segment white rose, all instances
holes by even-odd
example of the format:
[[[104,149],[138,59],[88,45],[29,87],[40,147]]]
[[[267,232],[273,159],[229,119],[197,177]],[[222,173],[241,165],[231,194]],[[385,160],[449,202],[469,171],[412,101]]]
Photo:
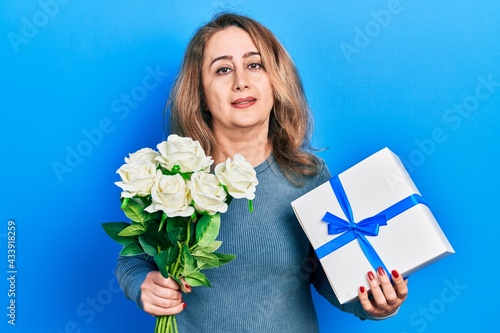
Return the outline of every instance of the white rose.
[[[120,197],[126,198],[130,198],[134,196],[145,196],[149,195],[155,179],[157,168],[156,164],[146,159],[138,159],[121,166],[117,171],[122,180],[114,183],[123,190]]]
[[[198,212],[206,212],[211,215],[213,215],[218,212],[223,213],[227,211],[228,206],[225,202],[227,195],[223,188],[219,185],[220,183],[217,177],[213,174],[196,172],[191,176],[191,180],[187,183],[188,189],[189,187],[191,197],[194,202],[194,206]]]
[[[177,174],[173,175],[163,175],[159,169],[154,184],[151,190],[151,197],[152,201],[151,205],[144,210],[151,213],[158,211],[163,211],[168,217],[185,216],[191,216],[194,212],[194,208],[189,205],[187,189],[185,182],[181,175]]]
[[[142,160],[150,161],[152,163],[157,164],[159,163],[155,160],[155,158],[161,155],[159,153],[150,148],[143,148],[131,154],[130,153],[128,158],[124,158],[126,163],[131,163]]]
[[[170,135],[166,140],[157,145],[157,148],[161,155],[155,158],[160,164],[161,166],[170,171],[176,165],[180,165],[180,172],[194,172],[199,171],[204,172],[208,172],[210,167],[213,163],[211,157],[206,156],[204,151],[199,142],[187,137],[180,137],[176,135]]]
[[[255,197],[256,187],[258,183],[255,170],[249,162],[240,154],[236,154],[232,161],[229,157],[225,162],[218,164],[215,168],[215,174],[223,185],[225,185],[230,195],[235,198],[245,198],[252,201]]]

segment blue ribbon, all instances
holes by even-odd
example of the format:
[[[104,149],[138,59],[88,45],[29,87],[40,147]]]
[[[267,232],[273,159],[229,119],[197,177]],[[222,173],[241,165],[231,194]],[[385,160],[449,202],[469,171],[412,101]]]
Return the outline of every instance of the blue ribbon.
[[[334,215],[329,212],[326,213],[322,220],[328,223],[328,234],[337,234],[341,233],[341,235],[319,247],[315,251],[319,259],[320,259],[352,241],[357,238],[363,252],[374,269],[381,267],[388,271],[380,258],[365,236],[377,236],[379,231],[379,226],[387,226],[387,221],[418,204],[428,205],[420,195],[416,194],[411,195],[393,205],[379,213],[356,223],[355,224],[351,208],[346,194],[338,176],[330,179],[330,184],[348,221]]]

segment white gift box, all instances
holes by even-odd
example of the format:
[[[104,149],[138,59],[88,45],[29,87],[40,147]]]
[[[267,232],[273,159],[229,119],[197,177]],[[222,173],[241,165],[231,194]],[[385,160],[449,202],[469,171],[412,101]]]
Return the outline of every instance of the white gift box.
[[[350,224],[329,181],[291,202],[294,211],[318,256],[333,289],[341,304],[355,300],[360,286],[368,287],[366,275],[368,271],[373,271],[378,267],[373,267],[361,247],[357,238],[332,251],[325,248],[340,240],[331,241],[344,234],[328,234],[328,222],[322,221],[327,211]],[[426,266],[454,252],[453,248],[442,231],[427,205],[420,203],[412,203],[409,208],[388,219],[385,225],[379,226],[378,236],[365,236],[374,251],[389,271],[396,269],[405,277]],[[351,208],[354,224],[376,215],[408,197],[421,198],[419,192],[397,156],[386,147],[338,175],[340,181]]]

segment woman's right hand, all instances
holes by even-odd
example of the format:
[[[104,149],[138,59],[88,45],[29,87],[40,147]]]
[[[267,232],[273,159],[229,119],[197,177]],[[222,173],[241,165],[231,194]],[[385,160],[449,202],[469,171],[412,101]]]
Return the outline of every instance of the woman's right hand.
[[[150,314],[157,316],[175,315],[181,312],[186,307],[186,303],[183,302],[181,289],[178,283],[171,278],[165,279],[158,270],[149,272],[141,286],[141,299],[144,311]],[[188,284],[184,283],[184,287],[188,293],[192,290]]]

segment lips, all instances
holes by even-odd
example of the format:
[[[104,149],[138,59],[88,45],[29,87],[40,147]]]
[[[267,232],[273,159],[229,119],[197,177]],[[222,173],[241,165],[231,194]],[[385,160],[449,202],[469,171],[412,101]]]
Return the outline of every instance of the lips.
[[[238,108],[240,109],[249,107],[256,103],[257,99],[251,96],[247,97],[238,99],[232,102],[231,104],[234,108]]]

